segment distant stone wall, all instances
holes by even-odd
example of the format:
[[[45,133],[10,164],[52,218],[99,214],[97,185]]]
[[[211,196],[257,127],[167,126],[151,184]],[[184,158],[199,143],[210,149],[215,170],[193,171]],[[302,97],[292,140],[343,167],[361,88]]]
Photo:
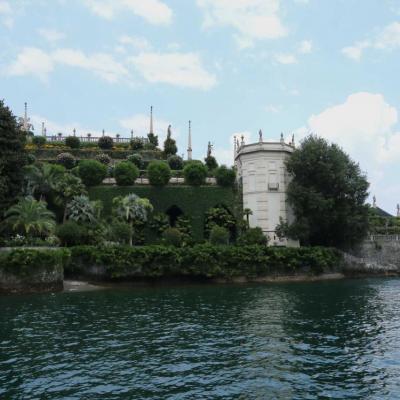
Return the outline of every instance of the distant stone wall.
[[[363,243],[359,249],[351,254],[345,254],[345,261],[344,272],[351,274],[400,274],[400,240],[384,240],[374,241],[368,240]]]

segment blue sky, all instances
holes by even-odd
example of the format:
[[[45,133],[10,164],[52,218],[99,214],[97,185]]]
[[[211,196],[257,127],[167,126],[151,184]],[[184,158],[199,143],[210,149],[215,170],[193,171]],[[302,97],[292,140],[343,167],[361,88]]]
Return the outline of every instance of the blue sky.
[[[147,134],[149,106],[155,106],[155,131],[163,138],[170,123],[182,154],[187,146],[187,120],[192,119],[194,157],[204,158],[209,140],[213,143],[219,162],[232,163],[232,136],[244,134],[247,140],[256,139],[258,130],[263,129],[265,139],[278,139],[281,131],[288,137],[294,132],[298,141],[311,131],[338,143],[356,160],[367,173],[379,205],[393,213],[400,200],[400,73],[400,1],[396,0],[0,0],[0,95],[17,115],[23,114],[23,102],[28,101],[30,115],[38,135],[43,120],[49,132],[72,132],[73,127],[81,134],[101,132],[128,136],[131,129],[138,135]]]

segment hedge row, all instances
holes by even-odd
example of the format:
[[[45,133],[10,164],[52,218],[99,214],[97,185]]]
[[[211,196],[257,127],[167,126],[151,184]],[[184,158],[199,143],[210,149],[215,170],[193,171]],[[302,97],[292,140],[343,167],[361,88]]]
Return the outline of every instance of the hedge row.
[[[38,249],[20,248],[12,250],[0,252],[0,270],[16,276],[20,278],[29,278],[30,275],[39,272],[37,271],[50,272],[57,268],[61,268],[65,267],[70,257],[70,251],[67,249],[52,249],[48,250],[44,249]]]
[[[89,275],[89,269],[94,266],[101,269],[106,279],[119,278],[149,278],[182,276],[204,278],[231,278],[237,276],[245,276],[249,278],[272,275],[283,275],[300,273],[319,274],[326,271],[339,270],[341,263],[341,254],[335,249],[315,247],[291,248],[282,248],[259,246],[214,246],[207,244],[203,244],[187,248],[180,248],[161,246],[150,246],[140,247],[118,246],[106,247],[80,246],[71,248],[71,260],[65,273]]]
[[[112,186],[100,186],[92,187],[88,189],[89,196],[91,200],[101,200],[103,203],[103,215],[107,217],[111,213],[113,197],[124,196],[130,193],[134,193],[140,197],[149,199],[154,208],[154,213],[165,213],[174,205],[180,208],[185,216],[190,216],[194,238],[197,242],[203,238],[204,230],[204,218],[205,214],[209,209],[219,205],[223,205],[235,216],[240,196],[232,189],[213,186],[194,187],[182,186],[166,186],[161,188],[144,185],[142,186],[128,186],[124,187]]]

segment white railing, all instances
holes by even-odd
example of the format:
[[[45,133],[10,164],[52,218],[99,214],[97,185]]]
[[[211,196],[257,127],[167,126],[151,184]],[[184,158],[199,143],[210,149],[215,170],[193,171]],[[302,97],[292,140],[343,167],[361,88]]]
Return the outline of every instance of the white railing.
[[[389,242],[396,241],[400,241],[400,235],[369,235],[369,240],[372,241],[384,241]]]
[[[66,137],[68,136],[60,135],[46,135],[46,138],[47,142],[58,142],[65,141]],[[81,142],[86,142],[97,143],[101,136],[75,136],[79,138]],[[117,143],[130,143],[131,139],[132,138],[118,137],[113,137],[114,142]],[[140,139],[142,139],[144,144],[148,144],[148,138],[141,137]]]

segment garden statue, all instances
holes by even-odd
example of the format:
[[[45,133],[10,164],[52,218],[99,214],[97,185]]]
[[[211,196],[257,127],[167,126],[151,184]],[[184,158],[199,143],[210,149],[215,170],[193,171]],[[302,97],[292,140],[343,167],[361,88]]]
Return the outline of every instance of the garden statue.
[[[212,154],[212,149],[213,145],[212,147],[211,142],[208,142],[207,157],[207,158],[211,156]]]

